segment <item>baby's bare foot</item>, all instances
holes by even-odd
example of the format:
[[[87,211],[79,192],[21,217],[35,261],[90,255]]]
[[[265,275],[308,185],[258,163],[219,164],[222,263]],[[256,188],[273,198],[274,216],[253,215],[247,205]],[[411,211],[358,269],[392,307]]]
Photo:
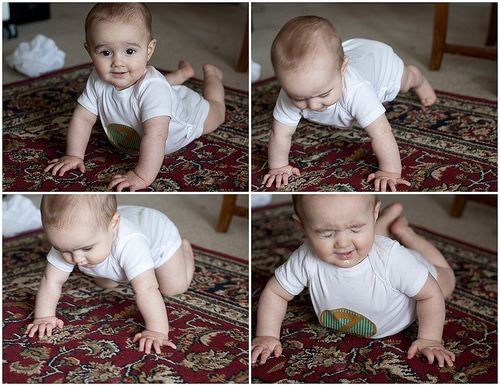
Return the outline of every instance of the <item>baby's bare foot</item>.
[[[401,240],[408,231],[414,231],[410,228],[408,220],[405,215],[401,215],[392,223],[391,227],[391,231],[398,240]]]
[[[419,98],[423,106],[429,106],[433,104],[434,104],[437,99],[437,97],[433,88],[429,81],[424,77],[423,76],[422,83],[420,86],[414,88],[414,90]]]
[[[194,70],[190,64],[185,60],[181,60],[178,65],[178,69],[182,74],[185,79],[185,80],[189,79],[194,76]]]
[[[375,229],[376,234],[384,236],[389,236],[392,230],[393,223],[395,222],[398,217],[400,217],[403,210],[402,204],[398,203],[393,203],[382,210],[376,222]]]
[[[204,75],[205,73],[205,78],[209,76],[213,76],[217,77],[219,81],[222,81],[223,79],[223,74],[221,70],[214,65],[212,64],[205,64],[203,67]]]

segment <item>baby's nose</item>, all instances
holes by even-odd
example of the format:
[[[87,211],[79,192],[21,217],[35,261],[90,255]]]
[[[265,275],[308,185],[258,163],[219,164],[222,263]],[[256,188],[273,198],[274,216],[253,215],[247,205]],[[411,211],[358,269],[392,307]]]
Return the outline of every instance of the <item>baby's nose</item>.
[[[85,261],[85,257],[79,254],[78,255],[74,254],[73,257],[73,262],[74,260],[75,264],[79,264],[84,262]]]
[[[316,110],[322,105],[317,101],[313,100],[309,100],[308,103],[308,108],[311,110]]]
[[[335,245],[337,248],[340,247],[344,247],[349,245],[350,243],[350,241],[345,232],[338,232],[335,239]]]
[[[121,54],[118,53],[113,56],[112,66],[117,67],[122,65],[123,63],[123,59]]]

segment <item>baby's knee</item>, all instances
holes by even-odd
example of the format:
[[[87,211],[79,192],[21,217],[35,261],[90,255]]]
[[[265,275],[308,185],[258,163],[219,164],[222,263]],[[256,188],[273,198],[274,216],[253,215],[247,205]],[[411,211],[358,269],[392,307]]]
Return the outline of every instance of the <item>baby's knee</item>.
[[[100,287],[104,289],[110,289],[115,288],[119,286],[119,283],[116,282],[110,279],[99,277],[94,277],[94,280],[96,284]]]
[[[221,125],[225,122],[226,114],[226,108],[224,103],[214,101],[210,101],[210,110],[207,118],[205,122],[204,127],[203,134],[208,134],[214,131]]]
[[[406,65],[404,68],[401,84],[400,91],[404,93],[408,92],[411,89],[419,86],[422,82],[422,75],[419,69],[412,65]]]
[[[160,292],[165,296],[172,296],[179,295],[185,293],[189,288],[190,284],[187,280],[183,282],[177,282],[177,283],[164,286],[160,286]]]

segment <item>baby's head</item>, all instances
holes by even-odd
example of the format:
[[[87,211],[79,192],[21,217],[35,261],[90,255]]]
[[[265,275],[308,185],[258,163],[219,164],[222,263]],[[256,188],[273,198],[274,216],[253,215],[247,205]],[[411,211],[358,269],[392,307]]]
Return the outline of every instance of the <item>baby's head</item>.
[[[151,57],[156,46],[156,41],[152,35],[152,17],[150,11],[143,3],[99,3],[90,10],[85,22],[85,33],[86,41],[84,45],[92,60],[99,76],[119,90],[127,88],[134,84],[143,76],[147,63]]]
[[[85,21],[85,36],[87,42],[92,42],[92,33],[97,24],[102,23],[115,23],[131,25],[137,25],[147,36],[148,41],[153,40],[152,31],[152,16],[148,7],[141,3],[97,3],[88,14]]]
[[[293,200],[295,209],[294,220],[300,225],[317,257],[326,262],[344,268],[349,268],[356,265],[366,258],[373,245],[375,234],[375,224],[379,214],[380,203],[375,195],[355,194],[320,194],[314,195],[302,194],[293,196]]]
[[[110,253],[115,233],[118,228],[120,217],[117,210],[116,196],[108,194],[51,194],[43,196],[41,206],[42,223],[46,234],[53,247],[60,252],[67,262],[91,267],[101,263]]]
[[[342,92],[342,77],[347,67],[347,59],[344,55],[340,37],[333,25],[326,19],[315,16],[301,16],[288,21],[282,28],[274,40],[271,50],[271,59],[276,76],[282,87],[295,105],[301,109],[309,109],[322,111],[339,100]]]

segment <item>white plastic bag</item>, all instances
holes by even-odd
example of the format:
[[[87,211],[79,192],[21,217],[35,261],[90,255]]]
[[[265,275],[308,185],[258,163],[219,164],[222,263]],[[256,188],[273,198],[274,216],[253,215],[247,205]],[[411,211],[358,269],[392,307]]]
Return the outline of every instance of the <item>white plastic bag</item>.
[[[65,53],[59,49],[53,40],[42,35],[38,34],[31,42],[22,42],[14,52],[14,53],[6,57],[6,61],[9,66],[30,77],[36,77],[46,73],[60,69],[64,66],[65,57]]]

